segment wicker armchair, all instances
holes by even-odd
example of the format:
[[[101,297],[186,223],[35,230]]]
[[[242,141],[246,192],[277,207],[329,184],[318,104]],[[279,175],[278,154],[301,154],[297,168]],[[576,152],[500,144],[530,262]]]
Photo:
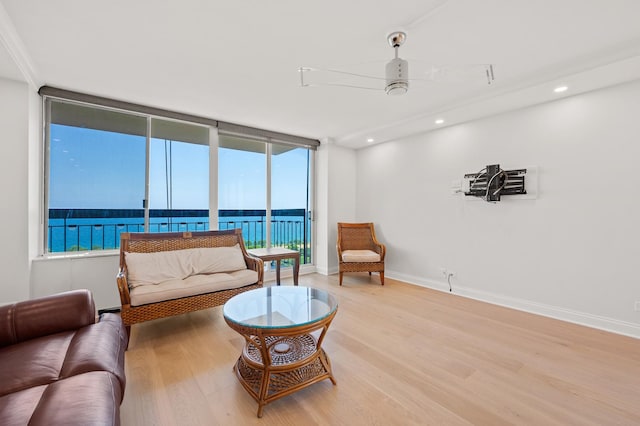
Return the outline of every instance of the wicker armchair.
[[[338,223],[337,251],[339,262],[339,282],[342,286],[343,276],[344,272],[369,272],[369,276],[373,272],[379,272],[381,284],[384,285],[384,268],[385,246],[377,241],[375,234],[373,223]]]

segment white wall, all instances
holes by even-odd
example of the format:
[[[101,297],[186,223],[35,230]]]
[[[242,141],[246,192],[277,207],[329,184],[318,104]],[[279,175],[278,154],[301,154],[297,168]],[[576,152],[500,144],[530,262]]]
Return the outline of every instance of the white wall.
[[[95,257],[46,259],[37,257],[42,239],[42,154],[41,99],[35,90],[25,83],[0,78],[0,127],[3,139],[0,143],[0,158],[2,162],[0,169],[0,192],[2,199],[0,206],[0,222],[4,225],[2,230],[3,242],[0,246],[0,269],[3,273],[0,283],[0,304],[12,302],[78,288],[88,288],[92,290],[98,307],[103,308],[119,306],[119,298],[115,281],[118,265],[118,255]]]
[[[323,140],[317,153],[316,172],[316,264],[318,273],[329,274],[337,272],[338,266],[336,247],[337,231],[337,221],[351,222],[355,221],[356,203],[356,154],[354,150],[336,146],[329,140]]]
[[[115,278],[119,267],[119,254],[103,255],[88,254],[83,256],[67,256],[33,259],[31,271],[31,297],[37,297],[77,289],[90,289],[98,309],[120,307],[120,300]]]
[[[387,276],[448,291],[441,266],[455,272],[452,282],[455,293],[640,337],[640,312],[634,311],[634,302],[640,300],[640,280],[636,265],[640,250],[640,168],[640,81],[568,98],[360,150],[357,155],[357,218],[376,222],[378,238],[387,244]],[[496,205],[451,194],[452,182],[495,162],[508,169],[538,165],[538,198],[534,200],[515,200],[505,197]]]
[[[43,163],[43,147],[42,136],[43,132],[42,123],[42,104],[41,99],[35,90],[28,90],[29,108],[28,167],[28,211],[27,215],[28,219],[28,253],[29,259],[33,259],[41,252],[40,248],[43,244],[43,228],[40,224],[43,223],[43,210],[42,206],[43,202],[42,193],[43,181],[42,177]]]
[[[0,145],[0,156],[2,163],[0,170],[0,192],[2,200],[0,204],[0,222],[3,226],[2,231],[2,244],[0,244],[0,269],[2,276],[0,283],[0,303],[4,303],[26,299],[29,295],[28,216],[27,218],[29,185],[28,165],[29,117],[29,91],[28,84],[0,78],[0,127],[2,134]]]

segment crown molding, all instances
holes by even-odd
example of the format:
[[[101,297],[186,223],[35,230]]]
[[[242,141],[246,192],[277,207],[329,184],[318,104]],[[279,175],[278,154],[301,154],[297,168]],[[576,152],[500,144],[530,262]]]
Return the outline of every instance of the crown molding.
[[[19,70],[26,82],[32,87],[37,90],[41,85],[38,79],[33,62],[15,28],[12,21],[3,5],[0,2],[0,44],[5,48]]]

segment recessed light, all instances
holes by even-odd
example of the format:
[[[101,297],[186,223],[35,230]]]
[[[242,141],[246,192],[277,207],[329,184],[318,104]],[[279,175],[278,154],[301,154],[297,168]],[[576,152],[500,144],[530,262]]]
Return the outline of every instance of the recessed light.
[[[372,138],[367,138],[366,142],[367,141],[369,143],[375,142],[374,141],[374,139]]]
[[[442,124],[444,123],[444,119],[436,119],[435,122],[435,124]]]
[[[559,86],[554,89],[555,94],[556,93],[560,93],[565,92],[568,88],[568,86],[566,86],[562,85],[564,86]]]

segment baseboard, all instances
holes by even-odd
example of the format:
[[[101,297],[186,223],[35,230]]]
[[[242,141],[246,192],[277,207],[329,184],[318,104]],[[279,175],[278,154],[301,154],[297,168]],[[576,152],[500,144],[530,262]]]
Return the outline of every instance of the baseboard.
[[[322,267],[316,267],[316,272],[322,275],[331,275],[335,274],[339,272],[339,268],[337,267],[328,268]]]
[[[317,272],[317,268],[313,265],[308,265],[300,265],[299,276],[310,274]],[[276,272],[274,268],[264,272],[264,282],[272,281],[276,279]],[[293,276],[293,269],[290,267],[283,267],[281,270],[281,278],[289,278]]]
[[[449,290],[448,284],[439,281],[426,279],[393,271],[387,269],[385,272],[385,277],[392,279],[419,286],[448,292]]]
[[[631,337],[640,339],[640,324],[632,323],[564,308],[511,297],[460,286],[456,285],[452,293],[461,296],[518,310],[590,327]],[[411,284],[446,292],[450,291],[447,283],[434,280],[429,280],[405,274],[387,270],[384,276]]]

